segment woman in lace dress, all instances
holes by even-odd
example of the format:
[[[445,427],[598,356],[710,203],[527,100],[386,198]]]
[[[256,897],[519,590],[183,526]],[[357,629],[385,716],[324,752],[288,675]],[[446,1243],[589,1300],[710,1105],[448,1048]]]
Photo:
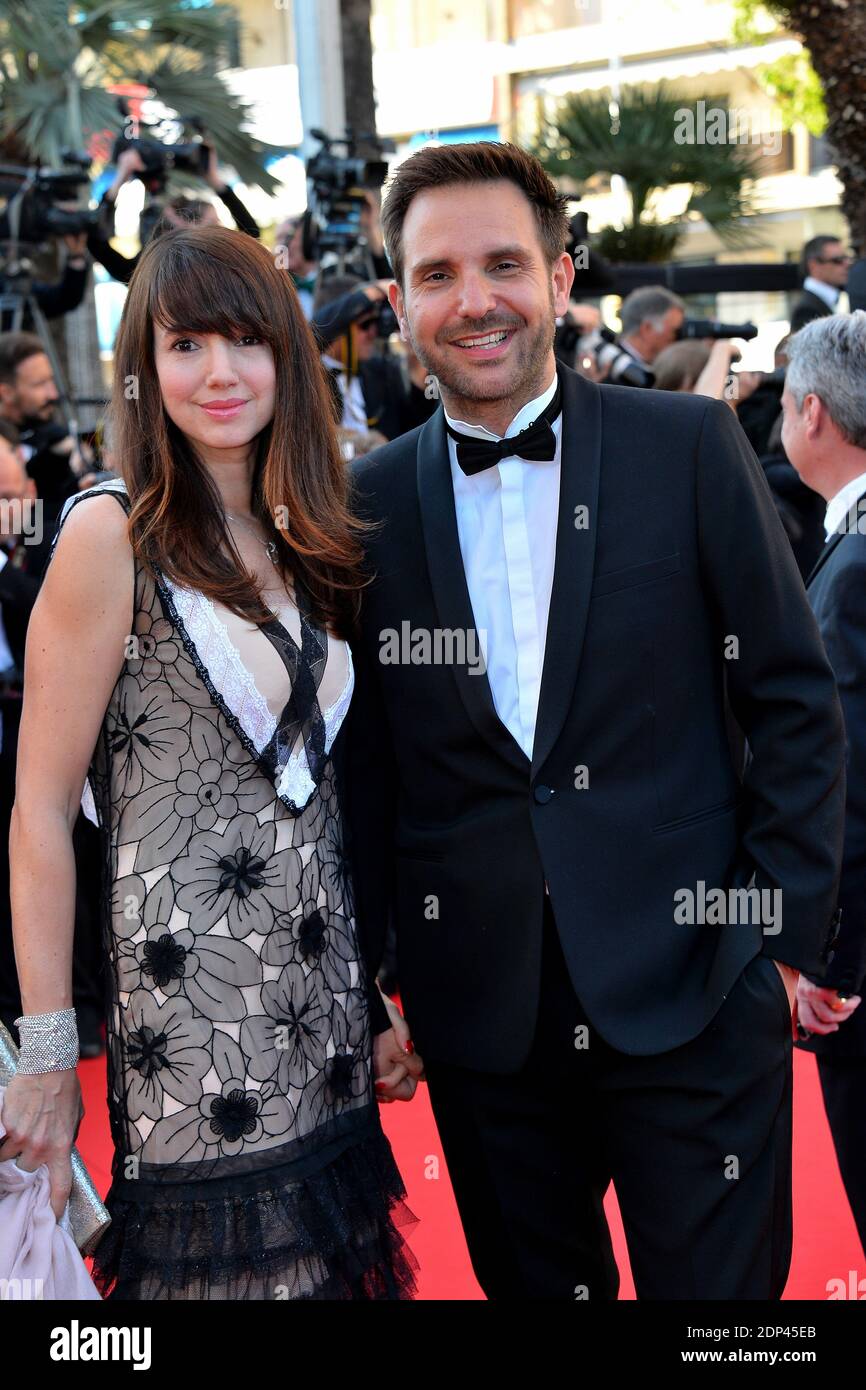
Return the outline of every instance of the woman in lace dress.
[[[355,929],[341,813],[339,735],[353,691],[348,642],[360,587],[358,538],[346,505],[344,472],[319,359],[290,280],[259,243],[221,227],[179,231],[148,246],[132,280],[116,345],[113,417],[124,480],[91,488],[67,502],[28,636],[17,790],[11,841],[13,924],[23,1003],[21,1070],[7,1091],[1,1155],[29,1169],[48,1162],[55,1213],[61,1214],[70,1184],[69,1152],[82,1114],[70,1018],[74,883],[71,831],[79,799],[100,828],[104,855],[104,947],[108,1038],[108,1101],[114,1147],[109,1228],[95,1254],[94,1277],[105,1296],[117,1299],[382,1299],[412,1296],[414,1261],[396,1227],[413,1219],[379,1117],[377,1099],[410,1099],[422,1069],[399,1015],[369,978]]]

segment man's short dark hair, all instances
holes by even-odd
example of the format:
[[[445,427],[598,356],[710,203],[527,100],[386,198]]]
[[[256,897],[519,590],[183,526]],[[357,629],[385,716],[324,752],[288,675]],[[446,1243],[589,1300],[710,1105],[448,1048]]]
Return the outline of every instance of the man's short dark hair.
[[[35,334],[23,332],[0,333],[0,383],[14,385],[18,368],[25,361],[35,355],[45,353],[45,348],[40,338]]]
[[[317,312],[322,308],[332,303],[353,291],[363,287],[366,282],[359,276],[347,274],[335,274],[322,276],[317,280],[313,304],[313,313]]]
[[[827,246],[831,244],[839,244],[842,239],[838,236],[826,234],[821,234],[810,239],[804,246],[802,252],[800,266],[801,273],[804,279],[809,273],[808,264],[811,259],[821,258]]]
[[[546,259],[550,265],[565,251],[569,237],[568,196],[559,194],[553,182],[535,157],[513,144],[485,141],[451,145],[431,146],[419,150],[399,166],[387,185],[381,220],[386,251],[395,278],[402,287],[404,271],[402,231],[410,205],[417,195],[431,188],[504,180],[514,183],[525,195],[533,208],[540,240]]]

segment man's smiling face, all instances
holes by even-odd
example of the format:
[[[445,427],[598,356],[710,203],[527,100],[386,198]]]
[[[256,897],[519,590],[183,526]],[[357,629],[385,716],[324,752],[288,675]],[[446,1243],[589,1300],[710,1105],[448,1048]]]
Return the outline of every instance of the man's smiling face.
[[[553,343],[556,317],[566,311],[575,268],[565,253],[551,266],[546,260],[532,206],[521,190],[507,179],[448,185],[418,193],[409,207],[402,229],[404,283],[391,289],[391,302],[400,322],[401,331],[429,372],[437,378],[448,408],[459,411],[461,402],[517,402],[516,408],[544,390],[554,372]]]

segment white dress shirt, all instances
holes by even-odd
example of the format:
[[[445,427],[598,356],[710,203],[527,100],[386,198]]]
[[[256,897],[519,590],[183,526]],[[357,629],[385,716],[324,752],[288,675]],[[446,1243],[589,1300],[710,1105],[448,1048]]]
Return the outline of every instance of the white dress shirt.
[[[839,529],[848,512],[858,499],[866,493],[866,473],[862,473],[848,482],[828,503],[824,519],[826,541],[830,539]],[[856,524],[861,524],[859,515]]]
[[[803,281],[803,289],[813,294],[827,304],[831,311],[835,311],[842,290],[818,280],[808,275]]]
[[[488,680],[497,714],[531,760],[536,723],[555,558],[560,485],[562,414],[552,425],[556,440],[556,455],[551,461],[526,461],[513,456],[469,477],[458,465],[456,442],[448,435],[448,442],[460,547],[476,627],[485,657]],[[521,409],[502,437],[511,438],[535,421],[555,396],[556,375],[546,391]],[[492,441],[501,438],[485,428],[454,419],[446,412],[448,423],[462,433]]]
[[[337,380],[343,399],[343,412],[341,422],[343,428],[365,432],[369,429],[367,410],[361,382],[358,376],[348,377],[341,363],[327,354],[322,354],[322,360],[327,369],[334,371],[339,370]]]

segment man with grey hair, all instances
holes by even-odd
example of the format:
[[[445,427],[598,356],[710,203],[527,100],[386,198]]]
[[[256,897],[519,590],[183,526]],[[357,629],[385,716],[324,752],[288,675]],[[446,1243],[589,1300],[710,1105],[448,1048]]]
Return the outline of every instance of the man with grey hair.
[[[647,286],[632,291],[624,300],[620,310],[621,330],[619,345],[652,377],[651,364],[663,349],[669,346],[676,340],[685,317],[685,305],[677,295],[662,286]]]
[[[834,955],[820,986],[801,972],[798,987],[799,1018],[805,1035],[800,1045],[816,1053],[823,1095],[841,1172],[862,1243],[866,1250],[866,1010],[858,1007],[866,968],[866,597],[866,311],[815,319],[791,338],[783,406],[782,442],[789,458],[805,483],[827,499],[825,526],[827,543],[808,580],[808,594],[839,688],[846,730],[847,791],[844,853],[840,885],[841,929]]]

